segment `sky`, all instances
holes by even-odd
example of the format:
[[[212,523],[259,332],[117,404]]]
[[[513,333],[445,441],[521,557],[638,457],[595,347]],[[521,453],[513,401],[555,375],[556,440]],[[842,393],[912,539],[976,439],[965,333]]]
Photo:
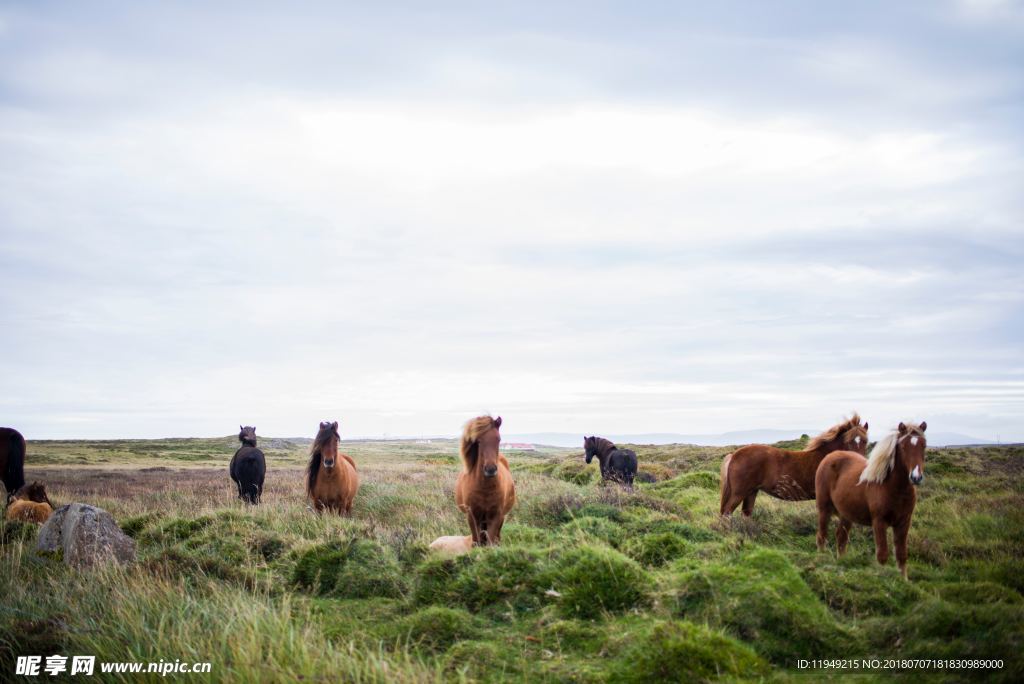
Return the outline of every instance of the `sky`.
[[[479,413],[502,414],[507,432],[706,433],[759,428],[821,430],[856,409],[871,422],[873,439],[904,418],[983,439],[1024,440],[1024,3],[998,0],[839,3],[520,2],[512,3],[0,2],[0,424],[18,427],[29,439],[226,435],[246,423],[271,436],[313,436],[320,420],[339,420],[342,437],[450,435]]]

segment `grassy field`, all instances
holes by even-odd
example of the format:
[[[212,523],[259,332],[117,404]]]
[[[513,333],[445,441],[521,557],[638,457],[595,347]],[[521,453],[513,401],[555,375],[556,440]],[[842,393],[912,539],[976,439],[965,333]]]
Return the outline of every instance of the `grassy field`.
[[[426,547],[438,535],[466,533],[466,522],[452,502],[457,463],[455,440],[347,442],[341,448],[356,459],[363,483],[350,519],[314,516],[305,505],[301,480],[308,440],[261,440],[269,461],[264,505],[250,509],[238,502],[226,471],[236,441],[227,439],[30,443],[26,476],[46,482],[55,505],[79,500],[106,508],[138,542],[139,560],[133,567],[80,574],[33,552],[36,528],[13,523],[0,526],[0,680],[12,677],[14,655],[92,654],[102,661],[211,661],[213,675],[176,675],[181,681],[450,681],[667,682],[724,679],[805,680],[798,660],[850,658],[1002,658],[1002,670],[930,672],[932,679],[1022,681],[1024,671],[1024,447],[931,449],[910,540],[910,583],[902,581],[894,565],[878,567],[869,529],[855,529],[846,558],[816,552],[814,503],[782,503],[761,495],[752,520],[718,521],[718,465],[729,448],[635,445],[644,470],[656,479],[630,493],[597,484],[597,464],[585,467],[580,450],[554,449],[509,453],[520,499],[503,532],[504,545],[451,560],[432,559]],[[920,679],[921,672],[876,671],[867,680]]]

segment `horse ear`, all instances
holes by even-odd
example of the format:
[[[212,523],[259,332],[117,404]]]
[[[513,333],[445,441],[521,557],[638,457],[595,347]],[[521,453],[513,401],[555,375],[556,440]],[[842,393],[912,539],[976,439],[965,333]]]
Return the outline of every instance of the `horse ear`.
[[[898,426],[898,431],[901,435],[902,434],[906,433],[907,429],[904,423],[900,422]]]
[[[869,427],[869,423],[867,422],[865,422],[863,426],[863,428],[866,432],[867,431]]]
[[[244,430],[243,426],[241,425],[239,425],[239,427],[240,431]]]
[[[499,429],[502,423],[502,419],[499,415],[494,421],[494,427]]]
[[[927,425],[926,421],[922,421],[919,427],[920,427],[921,432],[924,432],[926,430],[927,426]]]
[[[334,421],[331,425],[331,427],[333,430],[337,430],[338,428],[338,421]]]

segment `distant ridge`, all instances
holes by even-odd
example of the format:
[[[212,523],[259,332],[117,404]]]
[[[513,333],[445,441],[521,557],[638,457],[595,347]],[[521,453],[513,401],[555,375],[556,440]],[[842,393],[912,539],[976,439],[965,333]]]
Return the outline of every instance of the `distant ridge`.
[[[771,444],[780,441],[798,438],[801,434],[816,435],[820,431],[804,430],[755,429],[711,434],[653,433],[622,434],[588,433],[604,437],[616,443],[661,445],[678,443],[708,446],[726,446],[758,443]],[[520,433],[503,435],[503,440],[532,443],[538,445],[582,448],[583,434],[552,432]],[[995,442],[957,433],[947,432],[929,433],[927,435],[929,446],[982,445],[991,445]],[[879,431],[871,430],[871,438],[876,439],[884,433]]]

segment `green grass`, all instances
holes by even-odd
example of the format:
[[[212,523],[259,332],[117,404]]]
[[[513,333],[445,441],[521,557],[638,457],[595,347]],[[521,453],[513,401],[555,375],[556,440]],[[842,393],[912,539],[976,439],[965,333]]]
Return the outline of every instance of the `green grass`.
[[[452,559],[432,558],[426,547],[437,535],[466,533],[466,521],[452,501],[457,464],[454,440],[350,442],[341,447],[356,459],[363,484],[350,518],[317,517],[306,508],[301,480],[308,441],[264,439],[269,471],[263,506],[251,509],[239,503],[225,469],[236,442],[226,439],[29,443],[28,478],[43,480],[56,504],[82,500],[108,509],[138,544],[138,563],[80,575],[32,551],[37,530],[29,524],[0,523],[0,680],[9,676],[15,655],[94,654],[101,660],[209,660],[215,668],[211,677],[190,676],[191,681],[288,681],[417,682],[450,681],[657,682],[802,678],[798,658],[1000,658],[1003,670],[923,673],[930,679],[1019,681],[1024,675],[1024,448],[932,449],[910,539],[910,584],[901,579],[894,565],[877,566],[870,530],[854,528],[847,556],[816,552],[814,502],[787,503],[760,496],[752,520],[718,521],[718,465],[729,448],[634,445],[644,470],[657,480],[630,493],[600,484],[596,464],[586,465],[579,450],[555,449],[509,454],[520,502],[503,529],[503,545]],[[875,673],[875,677],[919,678],[921,672]]]

